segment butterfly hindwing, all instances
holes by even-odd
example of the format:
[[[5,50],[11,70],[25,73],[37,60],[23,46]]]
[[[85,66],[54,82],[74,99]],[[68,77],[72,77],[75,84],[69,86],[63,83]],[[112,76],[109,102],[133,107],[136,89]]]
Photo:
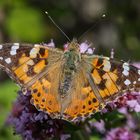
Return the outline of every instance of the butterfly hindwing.
[[[42,111],[49,114],[52,118],[54,118],[58,117],[58,115],[60,111],[60,104],[56,94],[53,92],[51,92],[51,89],[52,85],[44,76],[42,79],[38,80],[31,86],[32,96],[31,103],[38,109],[36,110]]]
[[[91,86],[89,86],[81,88],[81,95],[80,93],[79,97],[74,96],[70,104],[66,109],[64,112],[63,119],[71,121],[75,121],[84,120],[97,112],[98,112],[99,109],[103,108],[103,104],[99,101],[95,95],[95,94],[94,90],[93,92]]]
[[[61,105],[62,103],[60,97],[60,93],[58,92],[58,88],[60,80],[61,70],[61,65],[62,63],[60,59],[59,61],[55,61],[55,63],[54,63],[47,69],[47,73],[42,75],[42,77],[39,77],[37,81],[33,84],[32,83],[31,87],[28,89],[32,91],[32,96],[31,103],[40,111],[46,112],[47,113],[53,118],[60,118],[61,113]]]
[[[74,83],[71,85],[72,87],[70,94],[70,97],[68,97],[68,101],[67,100],[67,99],[63,102],[67,102],[65,101],[69,102],[69,103],[64,111],[63,118],[63,119],[76,122],[74,121],[84,120],[88,117],[89,117],[95,113],[100,109],[103,108],[104,103],[100,102],[99,98],[96,97],[97,93],[94,92],[98,92],[96,90],[92,90],[92,86],[90,83],[89,78],[89,67],[90,67],[88,63],[87,64],[85,60],[81,60],[84,61],[80,63],[78,67],[78,70],[75,74],[75,76],[72,83]]]

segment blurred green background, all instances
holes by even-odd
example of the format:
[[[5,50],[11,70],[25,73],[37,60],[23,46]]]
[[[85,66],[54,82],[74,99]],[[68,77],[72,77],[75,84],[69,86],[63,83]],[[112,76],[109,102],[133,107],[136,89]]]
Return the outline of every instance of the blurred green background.
[[[61,28],[69,37],[70,39],[77,38],[77,39],[86,31],[93,26],[94,27],[81,38],[80,42],[88,40],[87,41],[92,44],[96,49],[96,53],[102,55],[109,56],[111,48],[114,48],[115,52],[115,57],[118,59],[122,59],[126,61],[130,60],[133,62],[138,62],[140,59],[140,0],[66,0],[13,0],[0,0],[0,43],[14,42],[18,42],[23,43],[23,42],[32,43],[40,43],[44,42],[48,43],[52,38],[57,46],[61,47],[68,41],[55,26],[54,26],[45,13],[47,11]],[[12,106],[12,102],[14,101],[16,97],[18,88],[8,77],[4,72],[0,71],[0,140],[4,140],[6,139],[10,140],[17,139],[21,139],[17,136],[12,136],[13,130],[8,127],[4,127],[5,120],[9,113]],[[106,18],[102,19],[102,14],[106,14]]]

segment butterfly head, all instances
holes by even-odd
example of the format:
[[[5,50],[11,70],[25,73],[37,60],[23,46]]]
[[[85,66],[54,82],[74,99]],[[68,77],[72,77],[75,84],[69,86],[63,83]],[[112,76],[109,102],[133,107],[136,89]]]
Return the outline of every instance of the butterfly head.
[[[68,44],[68,51],[71,51],[79,53],[80,51],[80,46],[77,41],[76,39],[72,39],[74,40]]]

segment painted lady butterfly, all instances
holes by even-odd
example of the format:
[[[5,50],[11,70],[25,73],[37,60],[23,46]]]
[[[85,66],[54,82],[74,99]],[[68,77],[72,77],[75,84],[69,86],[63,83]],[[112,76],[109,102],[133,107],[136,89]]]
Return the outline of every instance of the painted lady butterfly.
[[[106,105],[107,102],[113,100],[117,97],[124,94],[126,91],[139,90],[140,88],[140,69],[130,65],[127,62],[117,61],[111,58],[92,54],[93,55],[88,54],[80,53],[79,49],[79,45],[76,41],[72,41],[72,42],[68,44],[68,49],[64,51],[60,50],[56,48],[50,48],[45,45],[41,45],[37,44],[33,45],[29,44],[21,44],[17,43],[11,44],[6,44],[0,45],[0,67],[8,73],[11,78],[15,80],[18,85],[19,84],[25,95],[27,91],[30,91],[32,96],[31,103],[40,111],[48,113],[52,118],[56,118],[63,119],[70,121],[74,121],[78,119],[84,119],[97,112]]]

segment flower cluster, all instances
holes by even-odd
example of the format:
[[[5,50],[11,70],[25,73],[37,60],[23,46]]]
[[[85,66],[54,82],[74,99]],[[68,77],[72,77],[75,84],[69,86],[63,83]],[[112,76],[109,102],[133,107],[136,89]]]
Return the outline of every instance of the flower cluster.
[[[124,95],[120,97],[115,101],[109,102],[106,107],[106,109],[105,107],[102,111],[102,113],[107,113],[105,112],[111,111],[117,108],[120,109],[124,107],[131,111],[140,112],[140,92],[131,92],[127,93]]]
[[[37,111],[35,107],[34,106],[30,104],[30,99],[31,97],[29,93],[27,95],[23,95],[22,91],[21,93],[20,91],[19,94],[17,98],[17,101],[14,103],[12,111],[9,117],[8,118],[7,123],[15,127],[15,134],[19,134],[21,135],[23,139],[30,140],[41,140],[52,137],[65,137],[65,134],[63,134],[63,121],[53,120],[45,113]],[[62,139],[64,140],[64,138]]]
[[[115,129],[111,129],[107,134],[104,140],[137,140],[137,138],[136,134],[130,131],[126,128],[113,128]]]

